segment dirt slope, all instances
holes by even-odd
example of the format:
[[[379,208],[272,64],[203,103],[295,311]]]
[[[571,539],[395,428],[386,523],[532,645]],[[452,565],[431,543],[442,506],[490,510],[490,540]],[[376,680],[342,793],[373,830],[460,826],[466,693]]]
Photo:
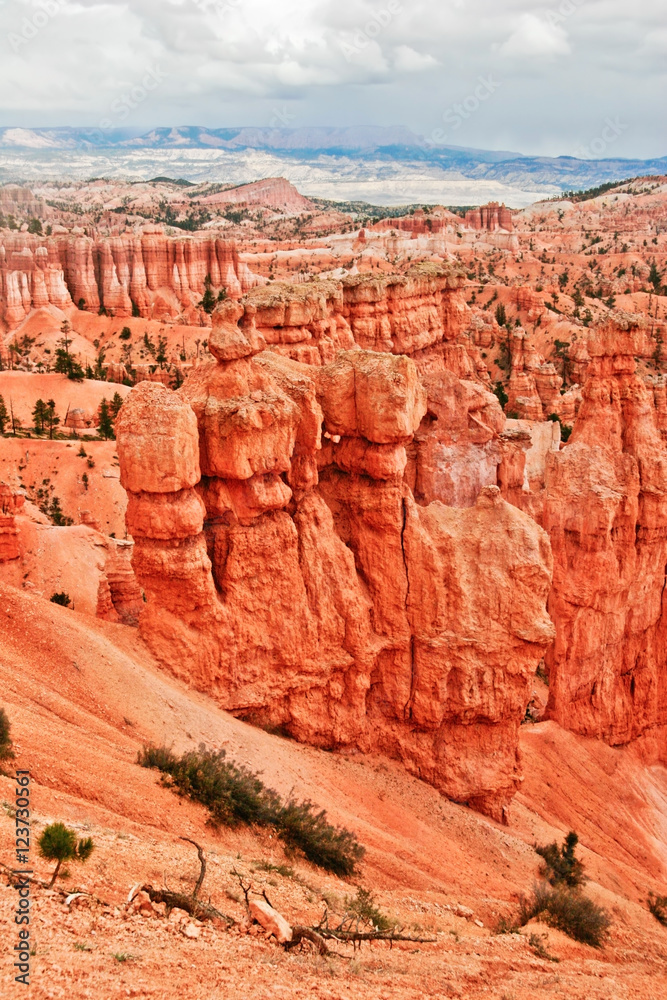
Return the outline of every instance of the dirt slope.
[[[650,998],[667,972],[667,935],[640,903],[649,888],[667,889],[667,775],[662,768],[645,769],[631,753],[577,738],[548,723],[522,730],[526,778],[507,829],[446,800],[392,763],[378,758],[333,756],[253,729],[219,711],[212,701],[158,671],[134,630],[90,619],[5,586],[0,587],[0,698],[13,723],[18,766],[31,768],[36,836],[44,823],[60,818],[90,832],[98,847],[87,867],[73,866],[66,887],[86,887],[111,905],[67,910],[60,898],[36,889],[32,997],[227,997],[251,986],[252,997],[336,998],[501,997]],[[185,834],[203,842],[211,855],[206,890],[223,910],[240,920],[243,908],[226,894],[239,891],[232,869],[248,875],[291,920],[316,920],[322,912],[324,892],[334,909],[353,888],[299,860],[288,861],[302,881],[271,871],[252,871],[255,862],[285,863],[282,848],[267,834],[207,828],[203,809],[160,787],[155,774],[134,764],[142,741],[172,742],[177,750],[204,741],[263,772],[265,781],[283,793],[312,798],[357,834],[368,850],[360,881],[376,891],[381,907],[407,924],[438,933],[436,945],[366,948],[353,961],[287,954],[263,937],[198,927],[200,937],[189,941],[174,922],[125,915],[121,905],[137,880],[189,887],[196,873],[194,851],[176,838]],[[548,950],[562,960],[558,965],[536,957],[524,936],[492,936],[490,929],[500,913],[509,913],[519,893],[530,889],[539,865],[530,843],[562,835],[571,825],[582,834],[582,855],[592,879],[587,891],[611,909],[614,921],[610,943],[599,953],[549,930]],[[0,886],[1,940],[11,941],[14,891]],[[14,821],[5,807],[0,813],[0,859],[10,862]],[[14,985],[6,947],[0,965],[2,997],[25,995]],[[0,800],[13,801],[13,782],[0,777]],[[468,919],[454,914],[460,904],[475,911]],[[49,870],[32,852],[39,875]],[[113,955],[136,956],[121,962]]]

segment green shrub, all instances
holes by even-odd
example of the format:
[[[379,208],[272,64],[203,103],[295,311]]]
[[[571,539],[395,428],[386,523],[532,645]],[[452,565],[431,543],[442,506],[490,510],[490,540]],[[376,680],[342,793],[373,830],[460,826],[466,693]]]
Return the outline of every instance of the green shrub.
[[[266,787],[258,775],[247,768],[228,761],[224,750],[213,751],[200,744],[199,751],[189,751],[178,757],[165,747],[144,747],[138,756],[138,764],[163,772],[163,782],[177,792],[203,804],[210,810],[212,824],[231,826],[243,824],[274,828],[289,849],[299,849],[312,863],[341,876],[352,875],[365,852],[352,833],[328,823],[325,810],[320,810],[310,801],[300,802],[290,798],[285,804],[277,793]]]
[[[95,848],[91,837],[77,840],[75,831],[67,827],[62,822],[57,822],[46,827],[39,839],[38,844],[40,856],[48,860],[57,861],[56,866],[50,882],[48,888],[52,887],[60,871],[61,866],[64,861],[77,860],[83,862],[87,861]]]
[[[519,918],[522,926],[535,917],[580,942],[596,947],[601,947],[607,935],[611,920],[606,910],[595,903],[576,889],[568,888],[561,884],[555,888],[548,885],[539,885],[535,887],[532,897],[521,900]]]
[[[355,873],[357,864],[363,856],[365,852],[352,833],[346,829],[333,827],[327,820],[325,810],[317,811],[317,807],[310,801],[299,803],[291,799],[280,809],[276,826],[281,837],[289,848],[298,848],[314,864],[341,877],[348,877]]]
[[[567,835],[562,847],[558,846],[556,842],[541,846],[535,846],[535,850],[545,861],[543,875],[552,886],[565,885],[571,888],[578,888],[585,882],[584,866],[574,853],[579,840],[578,835],[571,830]]]
[[[345,897],[345,907],[348,914],[356,918],[361,923],[381,932],[389,932],[396,928],[396,921],[386,915],[377,907],[375,899],[370,890],[358,887],[356,895],[352,897]]]
[[[650,892],[647,901],[649,910],[658,921],[667,927],[667,896],[657,896]]]
[[[71,599],[66,592],[59,592],[53,594],[50,599],[51,602],[59,605],[65,607],[70,607],[72,603]]]
[[[0,761],[10,760],[14,758],[13,746],[11,738],[11,726],[8,717],[4,708],[0,708]]]

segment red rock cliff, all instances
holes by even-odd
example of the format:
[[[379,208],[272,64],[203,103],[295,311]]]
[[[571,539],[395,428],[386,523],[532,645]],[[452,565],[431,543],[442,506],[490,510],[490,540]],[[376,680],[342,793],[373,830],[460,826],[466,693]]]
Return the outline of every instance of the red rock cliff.
[[[251,273],[247,265],[240,261],[233,243],[216,237],[192,236],[168,237],[158,228],[146,227],[141,234],[98,239],[82,235],[39,237],[21,233],[4,235],[0,244],[0,317],[10,328],[18,324],[35,308],[51,305],[61,309],[81,304],[86,310],[96,312],[102,307],[120,317],[132,315],[133,310],[146,318],[198,323],[202,314],[197,306],[203,295],[205,277],[210,276],[214,294],[225,286],[230,297],[237,297],[266,280]]]
[[[575,429],[566,449],[547,458],[544,525],[550,536],[555,558],[554,584],[548,607],[557,627],[557,639],[547,658],[550,675],[549,713],[565,726],[583,734],[600,737],[615,746],[639,739],[649,758],[667,760],[667,599],[665,595],[665,568],[667,564],[667,455],[659,424],[659,394],[635,373],[635,358],[652,352],[644,322],[621,315],[617,324],[589,337],[588,350],[591,359]]]
[[[196,369],[176,394],[157,384],[141,383],[129,396],[116,420],[122,481],[129,494],[127,522],[135,541],[134,570],[148,597],[140,628],[160,660],[236,714],[282,725],[298,739],[321,746],[384,750],[450,796],[500,818],[516,789],[518,728],[527,703],[532,675],[554,633],[544,606],[552,577],[548,537],[530,518],[502,500],[495,486],[482,487],[473,506],[462,509],[416,504],[406,478],[409,448],[426,412],[427,400],[414,362],[407,357],[364,350],[332,350],[332,361],[312,366],[264,349],[267,331],[280,330],[283,349],[286,330],[299,330],[300,339],[319,342],[332,334],[331,311],[339,338],[363,315],[368,339],[405,334],[403,319],[392,328],[391,310],[378,323],[361,295],[346,304],[336,288],[322,289],[321,296],[263,305],[226,303],[217,311],[209,346],[218,362]]]

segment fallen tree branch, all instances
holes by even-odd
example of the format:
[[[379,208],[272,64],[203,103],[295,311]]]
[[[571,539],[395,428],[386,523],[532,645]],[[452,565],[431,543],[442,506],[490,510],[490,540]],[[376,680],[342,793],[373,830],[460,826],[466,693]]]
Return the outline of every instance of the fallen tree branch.
[[[378,941],[424,943],[437,943],[437,938],[433,937],[425,938],[388,931],[346,931],[318,928],[317,932],[322,938],[336,940],[346,943],[360,943],[364,941]]]
[[[169,912],[176,907],[182,909],[197,919],[204,920],[220,919],[230,926],[235,925],[236,921],[231,917],[218,910],[210,904],[199,901],[195,896],[171,891],[164,889],[156,889],[149,885],[144,885],[140,888],[149,895],[151,902],[158,903],[165,903]]]
[[[193,840],[187,837],[181,836],[180,839],[193,845],[197,850],[200,863],[200,874],[192,894],[193,898],[196,899],[203,883],[206,873],[206,856],[201,846]]]

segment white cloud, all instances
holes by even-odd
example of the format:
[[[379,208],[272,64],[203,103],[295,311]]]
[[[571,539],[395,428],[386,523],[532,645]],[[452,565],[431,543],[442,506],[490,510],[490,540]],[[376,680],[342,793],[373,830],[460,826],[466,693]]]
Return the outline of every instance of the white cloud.
[[[516,28],[504,44],[500,45],[500,51],[503,55],[512,57],[531,56],[546,56],[567,55],[571,51],[566,30],[560,25],[550,23],[543,18],[531,13],[526,13],[519,18]]]
[[[437,66],[439,61],[431,55],[424,53],[419,53],[409,46],[405,45],[399,45],[395,51],[394,65],[399,71],[406,72],[417,72]]]
[[[8,41],[46,0],[0,0],[0,125],[25,127],[57,124],[96,125],[123,91],[138,85],[148,68],[159,66],[166,78],[122,123],[137,128],[188,123],[213,126],[266,125],[286,103],[295,125],[403,124],[428,134],[442,124],[443,113],[490,75],[503,82],[497,98],[463,123],[456,139],[461,144],[559,154],[570,150],[576,141],[597,135],[607,116],[620,115],[630,126],[613,149],[624,155],[665,154],[664,52],[667,48],[663,0],[642,0],[629,9],[627,0],[393,0],[214,0],[203,8],[200,0],[57,0],[61,10],[15,51]],[[547,15],[564,7],[572,11],[561,22]]]

